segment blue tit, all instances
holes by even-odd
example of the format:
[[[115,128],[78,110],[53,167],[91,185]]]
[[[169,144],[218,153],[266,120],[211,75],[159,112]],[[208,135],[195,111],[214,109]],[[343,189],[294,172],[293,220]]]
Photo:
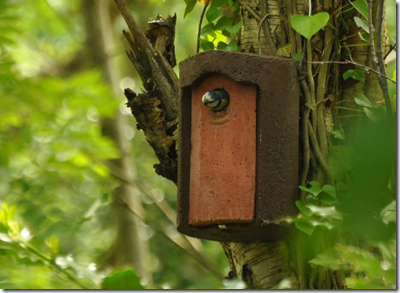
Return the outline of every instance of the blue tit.
[[[230,100],[230,96],[229,95],[225,90],[221,89],[215,89],[217,90],[207,92],[203,95],[202,100],[202,102],[205,106],[210,108],[215,111],[220,111],[224,109],[228,106]]]

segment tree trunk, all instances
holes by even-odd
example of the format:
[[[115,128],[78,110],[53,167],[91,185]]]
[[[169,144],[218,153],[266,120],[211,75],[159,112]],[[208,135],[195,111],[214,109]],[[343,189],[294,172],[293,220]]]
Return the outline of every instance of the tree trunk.
[[[336,129],[341,129],[346,122],[343,118],[339,119],[337,104],[343,102],[348,103],[349,107],[354,107],[353,97],[356,92],[365,91],[371,98],[382,95],[376,77],[370,74],[365,82],[350,80],[345,82],[342,78],[343,72],[351,68],[333,62],[345,61],[351,56],[355,62],[370,66],[369,46],[360,39],[352,17],[340,19],[342,6],[349,3],[342,0],[313,0],[310,8],[306,0],[241,0],[242,25],[240,45],[244,52],[272,55],[279,55],[281,48],[289,46],[292,55],[297,54],[302,57],[299,67],[299,80],[303,101],[300,106],[301,162],[299,185],[306,185],[307,180],[315,180],[321,183],[334,184],[334,179],[327,163],[329,147],[332,143],[330,133]],[[273,243],[221,243],[231,266],[230,276],[239,276],[244,280],[249,288],[297,288],[301,289],[314,288],[324,289],[345,288],[345,278],[339,273],[317,267],[311,268],[308,261],[334,244],[337,239],[329,239],[322,233],[316,233],[315,237],[319,237],[318,245],[311,243],[308,237],[295,230],[290,240]],[[124,33],[131,46],[128,55],[142,78],[146,92],[138,95],[129,90],[125,90],[130,106],[139,126],[143,129],[150,144],[155,150],[163,167],[157,169],[158,174],[176,181],[176,162],[174,146],[177,113],[169,104],[176,104],[178,81],[162,54],[153,48],[139,29],[122,0],[115,0],[132,34]],[[290,16],[294,14],[309,14],[314,14],[325,11],[331,15],[329,23],[309,40],[303,38],[290,27]],[[305,194],[300,192],[299,199],[304,200]],[[161,138],[154,139],[155,134],[162,134]],[[345,28],[343,22],[348,24],[350,28]],[[307,252],[306,248],[313,250]]]

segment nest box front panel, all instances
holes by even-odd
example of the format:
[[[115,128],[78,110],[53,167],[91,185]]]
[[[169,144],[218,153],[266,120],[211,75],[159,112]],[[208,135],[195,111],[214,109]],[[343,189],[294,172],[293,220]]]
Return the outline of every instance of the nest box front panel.
[[[189,224],[196,226],[231,223],[249,223],[254,221],[256,182],[256,103],[257,87],[236,82],[227,76],[219,74],[215,74],[204,79],[200,85],[192,90],[191,105],[191,134],[190,173]],[[215,111],[202,104],[202,97],[205,93],[218,89],[223,89],[230,95],[229,105],[223,111]]]

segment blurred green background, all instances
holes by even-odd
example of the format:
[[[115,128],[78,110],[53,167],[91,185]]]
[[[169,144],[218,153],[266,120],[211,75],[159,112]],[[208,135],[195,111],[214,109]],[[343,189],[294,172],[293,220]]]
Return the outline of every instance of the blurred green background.
[[[81,287],[59,269],[78,277],[83,285],[90,288],[100,287],[101,279],[115,268],[112,261],[113,247],[117,241],[117,220],[111,206],[113,189],[120,184],[107,167],[107,160],[120,157],[121,152],[112,138],[102,135],[101,121],[107,118],[115,118],[117,114],[126,118],[121,134],[130,145],[135,179],[156,201],[167,203],[174,211],[176,204],[176,188],[173,183],[155,174],[153,167],[158,161],[153,151],[144,139],[144,134],[136,129],[134,118],[125,104],[123,89],[128,86],[137,92],[141,92],[141,82],[125,53],[126,44],[121,31],[127,27],[113,1],[109,1],[110,27],[114,36],[107,56],[120,76],[115,92],[103,79],[104,73],[100,67],[89,63],[86,41],[89,31],[85,24],[85,11],[81,0],[0,0],[0,200],[2,207],[0,216],[0,288],[59,288],[68,289]],[[147,245],[146,266],[152,277],[152,286],[159,288],[218,288],[223,286],[220,277],[203,266],[190,254],[166,237],[183,241],[174,226],[146,193],[137,188],[136,192],[146,213],[146,223],[139,222],[139,240]],[[186,5],[184,1],[139,0],[127,2],[138,23],[146,30],[149,18],[177,13],[176,52],[178,62],[195,52],[196,34],[201,7],[199,5],[184,21],[183,16]],[[222,274],[228,274],[228,263],[218,242],[196,242],[196,249],[212,261],[212,266]],[[48,262],[35,252],[48,258]],[[33,247],[33,254],[26,242]],[[10,230],[14,233],[10,240]]]
[[[141,132],[136,129],[134,118],[126,107],[122,89],[129,87],[141,93],[141,82],[125,54],[126,43],[121,32],[126,26],[111,0],[106,7],[110,19],[107,25],[113,35],[113,40],[106,48],[108,61],[112,64],[111,70],[118,73],[117,82],[112,86],[103,79],[106,74],[100,65],[89,61],[91,53],[87,47],[88,34],[92,34],[88,25],[88,12],[82,4],[85,0],[0,0],[0,267],[0,288],[19,289],[60,289],[113,287],[115,282],[128,282],[129,288],[151,287],[156,288],[241,288],[241,283],[223,283],[221,276],[228,275],[229,265],[219,242],[193,240],[189,242],[178,233],[168,216],[173,217],[176,204],[176,188],[174,184],[155,174],[153,166],[158,161]],[[120,129],[120,138],[130,144],[129,156],[133,166],[134,192],[139,211],[131,211],[132,217],[127,221],[137,221],[137,237],[146,247],[141,255],[148,277],[140,282],[135,271],[124,271],[130,264],[118,265],[115,259],[115,249],[121,240],[118,236],[118,216],[113,209],[113,190],[121,183],[110,168],[109,162],[126,155],[113,137],[102,135],[102,121],[122,117],[126,123]],[[194,54],[198,22],[202,7],[198,5],[184,20],[185,0],[136,0],[127,2],[138,24],[146,30],[148,18],[177,13],[176,40],[176,53],[178,62]],[[395,12],[394,1],[387,1],[387,23],[390,37],[395,38]],[[396,64],[392,61],[388,68],[388,75],[392,76]],[[351,224],[357,224],[353,219],[344,218]],[[390,86],[394,95],[396,87]],[[139,215],[146,220],[139,222]]]

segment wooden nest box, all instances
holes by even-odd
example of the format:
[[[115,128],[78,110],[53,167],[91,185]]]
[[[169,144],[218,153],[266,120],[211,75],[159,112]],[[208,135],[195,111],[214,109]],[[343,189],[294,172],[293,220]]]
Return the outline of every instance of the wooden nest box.
[[[297,75],[297,62],[291,59],[222,51],[208,51],[189,58],[180,63],[180,82],[181,88],[179,122],[178,162],[178,229],[181,233],[198,238],[230,242],[276,241],[282,238],[288,229],[281,219],[293,215],[298,188],[299,94]]]

